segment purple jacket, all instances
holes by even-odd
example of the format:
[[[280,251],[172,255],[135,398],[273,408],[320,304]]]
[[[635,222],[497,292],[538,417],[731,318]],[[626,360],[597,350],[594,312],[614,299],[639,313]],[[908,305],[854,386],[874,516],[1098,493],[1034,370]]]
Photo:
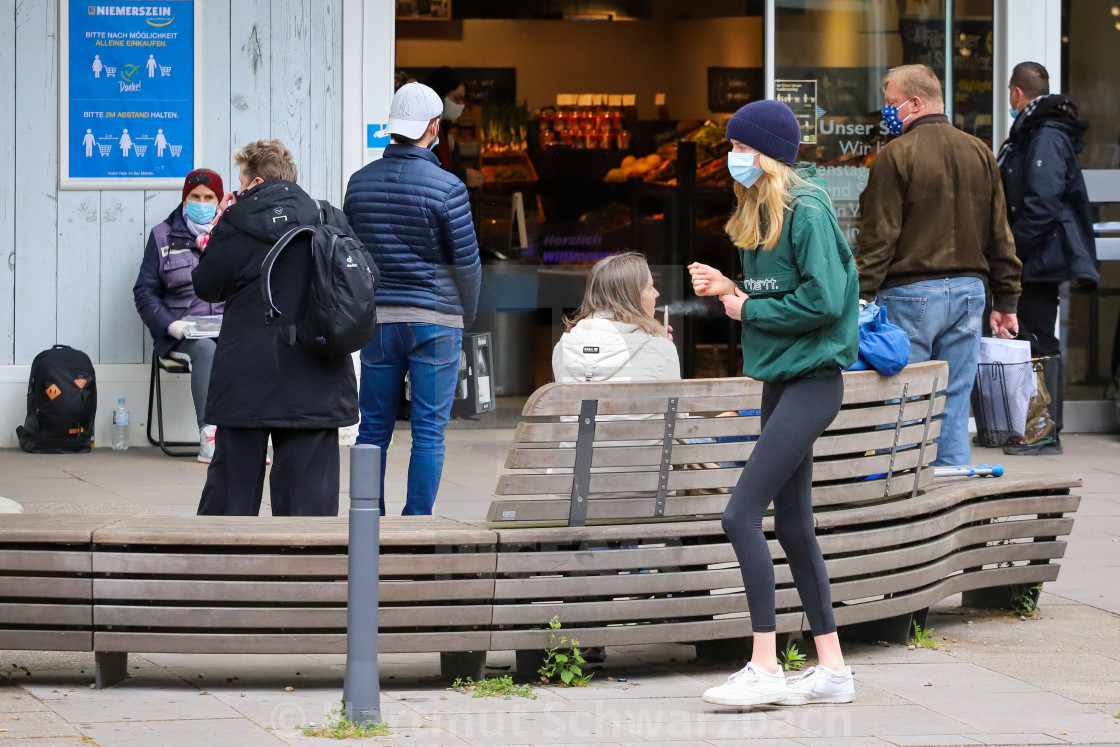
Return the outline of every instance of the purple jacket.
[[[166,332],[170,323],[189,315],[222,315],[225,303],[210,303],[203,301],[195,294],[192,273],[199,261],[201,254],[182,214],[182,208],[178,205],[165,221],[154,228],[149,237],[137,279],[133,289],[136,307],[143,321],[153,336],[155,355],[164,356],[178,341]]]

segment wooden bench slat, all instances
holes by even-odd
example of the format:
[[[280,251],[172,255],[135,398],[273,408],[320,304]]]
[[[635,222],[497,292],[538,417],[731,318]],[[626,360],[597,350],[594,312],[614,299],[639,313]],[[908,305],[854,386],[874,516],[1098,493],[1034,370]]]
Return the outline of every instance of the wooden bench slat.
[[[572,489],[572,473],[558,474],[509,473],[499,477],[496,495],[568,495]],[[813,480],[819,482],[864,477],[885,473],[891,464],[891,454],[876,455],[814,463]],[[656,490],[659,473],[649,470],[593,472],[590,477],[591,503],[595,502],[597,493],[630,493]],[[668,475],[668,490],[701,489],[729,487],[737,483],[741,467],[715,469],[675,470]],[[916,468],[920,454],[918,448],[897,452],[894,458],[895,471]],[[936,457],[936,449],[927,448],[924,457],[927,463]]]
[[[94,600],[138,600],[200,602],[224,601],[290,603],[345,603],[347,596],[346,581],[247,581],[95,578],[93,584]],[[380,581],[379,595],[382,602],[440,601],[479,599],[489,600],[494,581],[487,579],[464,579],[441,581]]]
[[[761,428],[759,415],[734,417],[683,417],[676,420],[675,435],[677,439],[755,436],[759,435]],[[663,437],[664,422],[660,420],[607,420],[596,423],[596,442],[657,440]],[[868,429],[897,423],[899,416],[898,404],[842,410],[825,431]],[[514,441],[519,444],[556,444],[576,441],[578,424],[574,422],[522,422],[518,424]],[[914,400],[904,404],[902,422],[923,420],[928,412],[928,400]],[[945,396],[936,397],[933,414],[937,415],[944,411]]]
[[[321,576],[339,578],[347,577],[347,555],[240,554],[121,552],[97,552],[93,559],[93,570],[98,573],[212,576]],[[381,577],[397,575],[411,576],[445,574],[488,574],[494,571],[496,556],[492,553],[465,553],[408,554],[380,554],[379,570]]]
[[[920,444],[926,431],[924,423],[901,428],[896,436],[894,429],[884,429],[866,433],[823,436],[816,440],[813,451],[814,457],[849,455],[861,456],[868,451],[891,448],[897,443],[898,449]],[[756,441],[693,444],[678,443],[673,446],[670,462],[675,465],[746,461],[753,449]],[[657,467],[662,457],[662,448],[660,442],[654,445],[611,446],[596,444],[593,453],[592,468],[619,467]],[[513,448],[508,452],[505,469],[572,469],[575,461],[575,448],[535,448]],[[934,438],[940,433],[940,421],[934,421],[930,427],[929,437]]]
[[[556,383],[545,385],[532,394],[523,408],[524,416],[549,416],[578,415],[580,402],[586,399],[600,400],[599,414],[664,413],[665,402],[671,397],[679,397],[681,412],[718,411],[738,409],[758,409],[763,383],[743,377],[681,381],[625,382],[625,399],[618,399],[620,389],[618,382]],[[939,379],[938,390],[947,389],[948,365],[940,360],[910,365],[895,377],[885,378],[873,371],[844,373],[845,392],[843,403],[848,404],[879,402],[901,398],[905,386],[908,397],[924,396],[931,393],[933,378]],[[697,406],[701,402],[718,400],[727,404]]]
[[[92,579],[76,577],[0,576],[0,599],[14,598],[35,599],[62,599],[87,600],[92,598]]]
[[[209,607],[140,606],[110,604],[93,607],[93,625],[100,626],[143,627],[181,629],[192,628],[253,629],[283,628],[302,629],[344,629],[348,626],[346,606],[311,608]],[[434,606],[416,607],[383,607],[379,609],[378,622],[381,633],[400,627],[449,628],[489,626],[491,622],[491,607],[487,605],[460,605]]]
[[[92,566],[91,553],[87,550],[65,550],[60,548],[48,550],[0,550],[0,567],[6,572],[48,572],[71,573],[90,573]]]
[[[93,532],[129,517],[114,515],[36,514],[0,514],[0,544],[22,544],[39,543],[53,545],[89,545]]]
[[[92,651],[93,634],[89,631],[51,631],[7,628],[0,630],[0,650],[78,651]]]
[[[99,631],[93,634],[93,646],[96,651],[115,652],[241,654],[270,654],[293,653],[316,654],[346,654],[346,636],[342,634],[283,634],[175,633],[105,632]],[[462,631],[452,635],[442,631],[427,633],[391,633],[378,636],[378,654],[440,651],[487,651],[490,646],[490,633],[485,631]],[[88,642],[84,650],[90,650]]]
[[[305,517],[247,517],[203,516],[173,517],[143,516],[128,518],[94,532],[93,541],[102,545],[139,545],[224,546],[345,547],[348,543],[348,517],[319,517],[313,522],[308,522]],[[493,543],[493,534],[486,530],[451,518],[426,517],[383,517],[380,523],[380,546],[486,545]]]
[[[88,602],[84,604],[58,604],[14,603],[2,602],[0,606],[0,624],[13,625],[86,626],[90,626],[92,621],[92,605]]]

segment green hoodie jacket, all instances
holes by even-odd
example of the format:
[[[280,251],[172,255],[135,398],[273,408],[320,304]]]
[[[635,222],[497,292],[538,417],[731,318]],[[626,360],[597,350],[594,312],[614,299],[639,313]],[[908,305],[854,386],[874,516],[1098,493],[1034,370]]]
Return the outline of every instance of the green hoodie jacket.
[[[842,233],[822,179],[816,177],[815,165],[800,163],[795,166],[796,173],[812,185],[794,187],[780,238],[773,250],[740,250],[744,280],[735,282],[749,297],[741,311],[744,375],[763,381],[784,381],[796,378],[834,375],[856,362],[858,347],[858,275],[851,251]]]

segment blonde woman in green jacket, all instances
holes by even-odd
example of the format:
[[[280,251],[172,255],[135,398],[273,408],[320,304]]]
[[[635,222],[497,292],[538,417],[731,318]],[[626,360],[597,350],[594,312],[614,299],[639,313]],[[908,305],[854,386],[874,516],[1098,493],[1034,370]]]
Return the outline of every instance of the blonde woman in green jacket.
[[[689,269],[696,294],[720,297],[730,318],[741,321],[744,374],[764,382],[761,410],[762,432],[723,513],[722,525],[734,548],[741,567],[753,631],[753,653],[746,667],[703,694],[705,702],[735,706],[766,704],[843,703],[854,700],[852,670],[844,664],[833,617],[829,581],[814,530],[811,499],[813,443],[837,415],[843,396],[841,370],[853,364],[857,357],[858,277],[851,252],[840,230],[831,201],[811,164],[794,165],[801,136],[798,121],[787,105],[774,101],[757,101],[743,107],[728,121],[727,134],[733,147],[728,160],[739,204],[725,229],[739,251],[744,280],[734,282],[714,268],[694,262]],[[776,534],[785,554],[813,633],[820,664],[787,683],[778,664],[776,648],[774,564],[762,529],[763,513],[773,503]]]

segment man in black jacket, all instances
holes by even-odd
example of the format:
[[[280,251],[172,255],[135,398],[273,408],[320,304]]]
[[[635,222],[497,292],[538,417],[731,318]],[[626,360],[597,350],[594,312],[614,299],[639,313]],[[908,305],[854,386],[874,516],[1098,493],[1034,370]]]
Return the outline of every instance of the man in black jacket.
[[[1079,117],[1076,105],[1062,94],[1050,94],[1048,73],[1041,64],[1026,61],[1014,67],[1009,86],[1010,107],[1014,123],[998,157],[1008,208],[1008,217],[1018,256],[1022,262],[1022,293],[1017,307],[1021,338],[1030,340],[1034,356],[1059,356],[1061,347],[1055,334],[1061,282],[1070,281],[1085,288],[1095,285],[1099,279],[1089,202],[1077,155],[1083,148],[1087,122]],[[1052,434],[1036,440],[1028,435],[1024,443],[1008,444],[1003,450],[1010,454],[1062,454],[1058,432],[1061,428],[1064,379],[1060,358],[1047,370],[1046,383],[1051,398],[1050,415],[1055,424]]]
[[[253,142],[236,152],[242,192],[231,197],[193,274],[195,292],[204,300],[226,302],[222,329],[217,344],[206,410],[207,421],[217,426],[216,448],[199,505],[198,514],[258,515],[262,498],[267,444],[270,436],[275,450],[270,482],[272,515],[337,515],[339,488],[338,428],[358,422],[357,386],[351,355],[323,356],[280,338],[277,325],[266,324],[266,306],[259,287],[261,263],[275,242],[292,227],[319,223],[319,205],[296,185],[297,170],[289,150],[278,140]],[[299,239],[275,261],[270,281],[275,304],[288,319],[301,319],[306,304],[311,267],[311,252],[299,250],[308,240]]]

